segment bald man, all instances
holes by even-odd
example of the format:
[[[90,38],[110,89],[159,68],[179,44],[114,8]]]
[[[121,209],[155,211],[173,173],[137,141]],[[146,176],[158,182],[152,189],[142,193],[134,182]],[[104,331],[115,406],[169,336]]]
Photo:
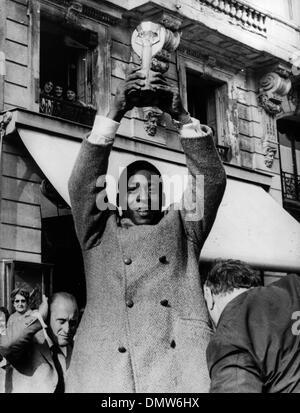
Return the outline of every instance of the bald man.
[[[22,325],[18,325],[15,330],[7,331],[6,336],[0,337],[0,353],[13,367],[11,374],[7,379],[9,382],[6,388],[11,388],[11,392],[16,393],[64,393],[65,374],[69,366],[73,345],[73,338],[75,334],[78,323],[78,318],[79,314],[76,299],[71,294],[64,292],[54,293],[50,300],[49,305],[45,296],[39,310],[32,313],[28,318],[21,321]]]

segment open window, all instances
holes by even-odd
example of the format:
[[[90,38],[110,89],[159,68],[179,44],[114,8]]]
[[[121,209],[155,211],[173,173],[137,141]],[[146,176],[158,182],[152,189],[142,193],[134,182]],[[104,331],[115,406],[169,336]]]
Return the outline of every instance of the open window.
[[[59,117],[84,124],[92,124],[95,113],[95,81],[97,77],[95,75],[97,59],[97,51],[98,39],[97,34],[89,30],[85,30],[57,22],[48,17],[41,16],[41,23],[40,50],[40,94],[39,98],[40,108],[40,112],[53,116]]]
[[[204,79],[199,73],[189,70],[187,70],[187,95],[188,109],[191,115],[192,116],[200,120],[201,123],[210,126],[216,137],[217,130],[216,107],[215,91],[219,84],[212,80],[208,79]]]
[[[284,118],[278,120],[277,124],[280,152],[281,176],[283,200],[283,206],[292,216],[300,222],[300,146],[300,140],[299,123]]]
[[[227,161],[229,147],[224,142],[224,137],[226,134],[224,127],[219,120],[224,116],[223,110],[224,106],[221,99],[226,99],[227,86],[224,82],[208,77],[197,71],[186,68],[186,82],[187,104],[188,109],[191,115],[199,120],[203,124],[207,125],[212,129],[215,143],[218,149],[220,155],[223,160]]]

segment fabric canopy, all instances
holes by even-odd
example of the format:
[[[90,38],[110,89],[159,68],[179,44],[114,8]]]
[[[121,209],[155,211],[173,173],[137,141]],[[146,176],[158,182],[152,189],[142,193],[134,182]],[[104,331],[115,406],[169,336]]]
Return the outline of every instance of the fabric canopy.
[[[228,179],[226,191],[214,225],[202,251],[201,260],[208,261],[218,258],[231,258],[243,260],[260,269],[291,272],[300,270],[300,224],[283,209],[274,199],[259,186],[232,179]],[[23,128],[17,129],[21,138],[30,153],[45,175],[67,203],[70,203],[67,187],[67,183],[80,146],[79,141],[65,139],[48,134]],[[122,168],[132,161],[137,159],[136,155],[123,152],[112,151],[108,172],[117,179]],[[161,171],[162,175],[177,176],[183,175],[187,168],[164,161],[149,160]],[[182,186],[178,185],[178,192],[172,195],[167,193],[167,199],[178,200],[181,194]],[[113,188],[108,194],[113,202],[114,194]],[[139,155],[139,159],[146,159]]]

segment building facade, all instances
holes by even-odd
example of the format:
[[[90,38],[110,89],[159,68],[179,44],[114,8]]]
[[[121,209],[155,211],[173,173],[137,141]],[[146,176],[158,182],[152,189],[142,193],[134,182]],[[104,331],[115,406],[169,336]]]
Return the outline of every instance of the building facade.
[[[131,34],[142,20],[157,22],[174,32],[181,32],[180,44],[175,53],[164,55],[169,67],[166,75],[168,80],[178,84],[185,104],[192,115],[212,127],[217,147],[231,181],[244,185],[241,194],[234,186],[241,201],[240,208],[252,208],[251,202],[244,198],[248,188],[253,189],[253,196],[263,197],[260,188],[289,213],[279,216],[291,226],[300,220],[300,138],[298,125],[300,121],[300,5],[298,0],[170,0],[166,2],[159,0],[96,1],[90,0],[0,0],[0,108],[2,123],[0,194],[1,221],[0,228],[0,258],[36,263],[50,262],[54,264],[53,289],[70,289],[84,301],[84,282],[72,220],[65,183],[60,182],[59,170],[72,161],[60,156],[66,143],[78,148],[81,140],[90,130],[95,110],[105,115],[118,83],[124,77],[129,64],[136,65],[139,60],[131,46]],[[185,166],[184,156],[175,135],[175,128],[166,115],[151,107],[132,109],[123,120],[117,136],[113,161],[116,166],[120,157],[125,163],[136,157],[151,159],[164,170]],[[274,229],[277,218],[272,215],[272,205],[269,211],[260,210],[262,204],[254,206],[249,225]],[[56,86],[75,91],[78,99],[75,103],[46,92],[44,86],[50,81]],[[249,256],[249,261],[270,276],[286,273],[290,266],[271,264],[261,265]],[[248,256],[232,245],[232,255],[247,260]],[[217,250],[207,253],[208,260],[223,255]],[[51,152],[55,140],[58,153]],[[297,263],[292,263],[290,269],[297,270]],[[272,253],[265,261],[273,262]],[[248,221],[246,213],[240,222]],[[262,238],[254,232],[253,238]],[[300,236],[297,228],[294,237]],[[289,221],[291,214],[296,221]]]

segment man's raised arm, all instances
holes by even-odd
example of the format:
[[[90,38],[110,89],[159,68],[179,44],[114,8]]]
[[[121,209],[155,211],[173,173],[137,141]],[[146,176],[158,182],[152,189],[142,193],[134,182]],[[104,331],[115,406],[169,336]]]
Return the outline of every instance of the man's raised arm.
[[[225,171],[214,144],[211,129],[208,127],[200,124],[198,120],[191,118],[189,114],[183,107],[180,95],[177,87],[169,84],[161,78],[154,87],[170,93],[170,102],[162,102],[160,108],[171,115],[171,117],[179,124],[180,139],[186,158],[189,175],[188,184],[182,199],[181,206],[181,213],[186,232],[187,237],[195,243],[196,247],[200,249],[204,243],[210,231],[215,219],[219,205],[222,199],[226,185],[226,176]]]
[[[201,124],[198,120],[191,118],[191,122],[183,125],[180,130],[180,138],[182,146],[186,156],[186,161],[190,177],[187,188],[182,199],[182,208],[181,213],[184,221],[187,236],[201,249],[211,230],[213,224],[226,187],[226,176],[225,171],[214,144],[211,128]]]
[[[82,248],[86,250],[95,246],[99,243],[104,230],[110,211],[108,204],[106,190],[106,177],[110,152],[113,144],[115,135],[121,120],[127,111],[133,108],[129,102],[128,95],[131,91],[140,89],[144,84],[144,76],[135,69],[130,71],[124,82],[121,82],[117,89],[113,103],[107,117],[101,116],[96,116],[92,131],[88,138],[83,140],[82,144],[69,181],[69,191],[77,235]]]

